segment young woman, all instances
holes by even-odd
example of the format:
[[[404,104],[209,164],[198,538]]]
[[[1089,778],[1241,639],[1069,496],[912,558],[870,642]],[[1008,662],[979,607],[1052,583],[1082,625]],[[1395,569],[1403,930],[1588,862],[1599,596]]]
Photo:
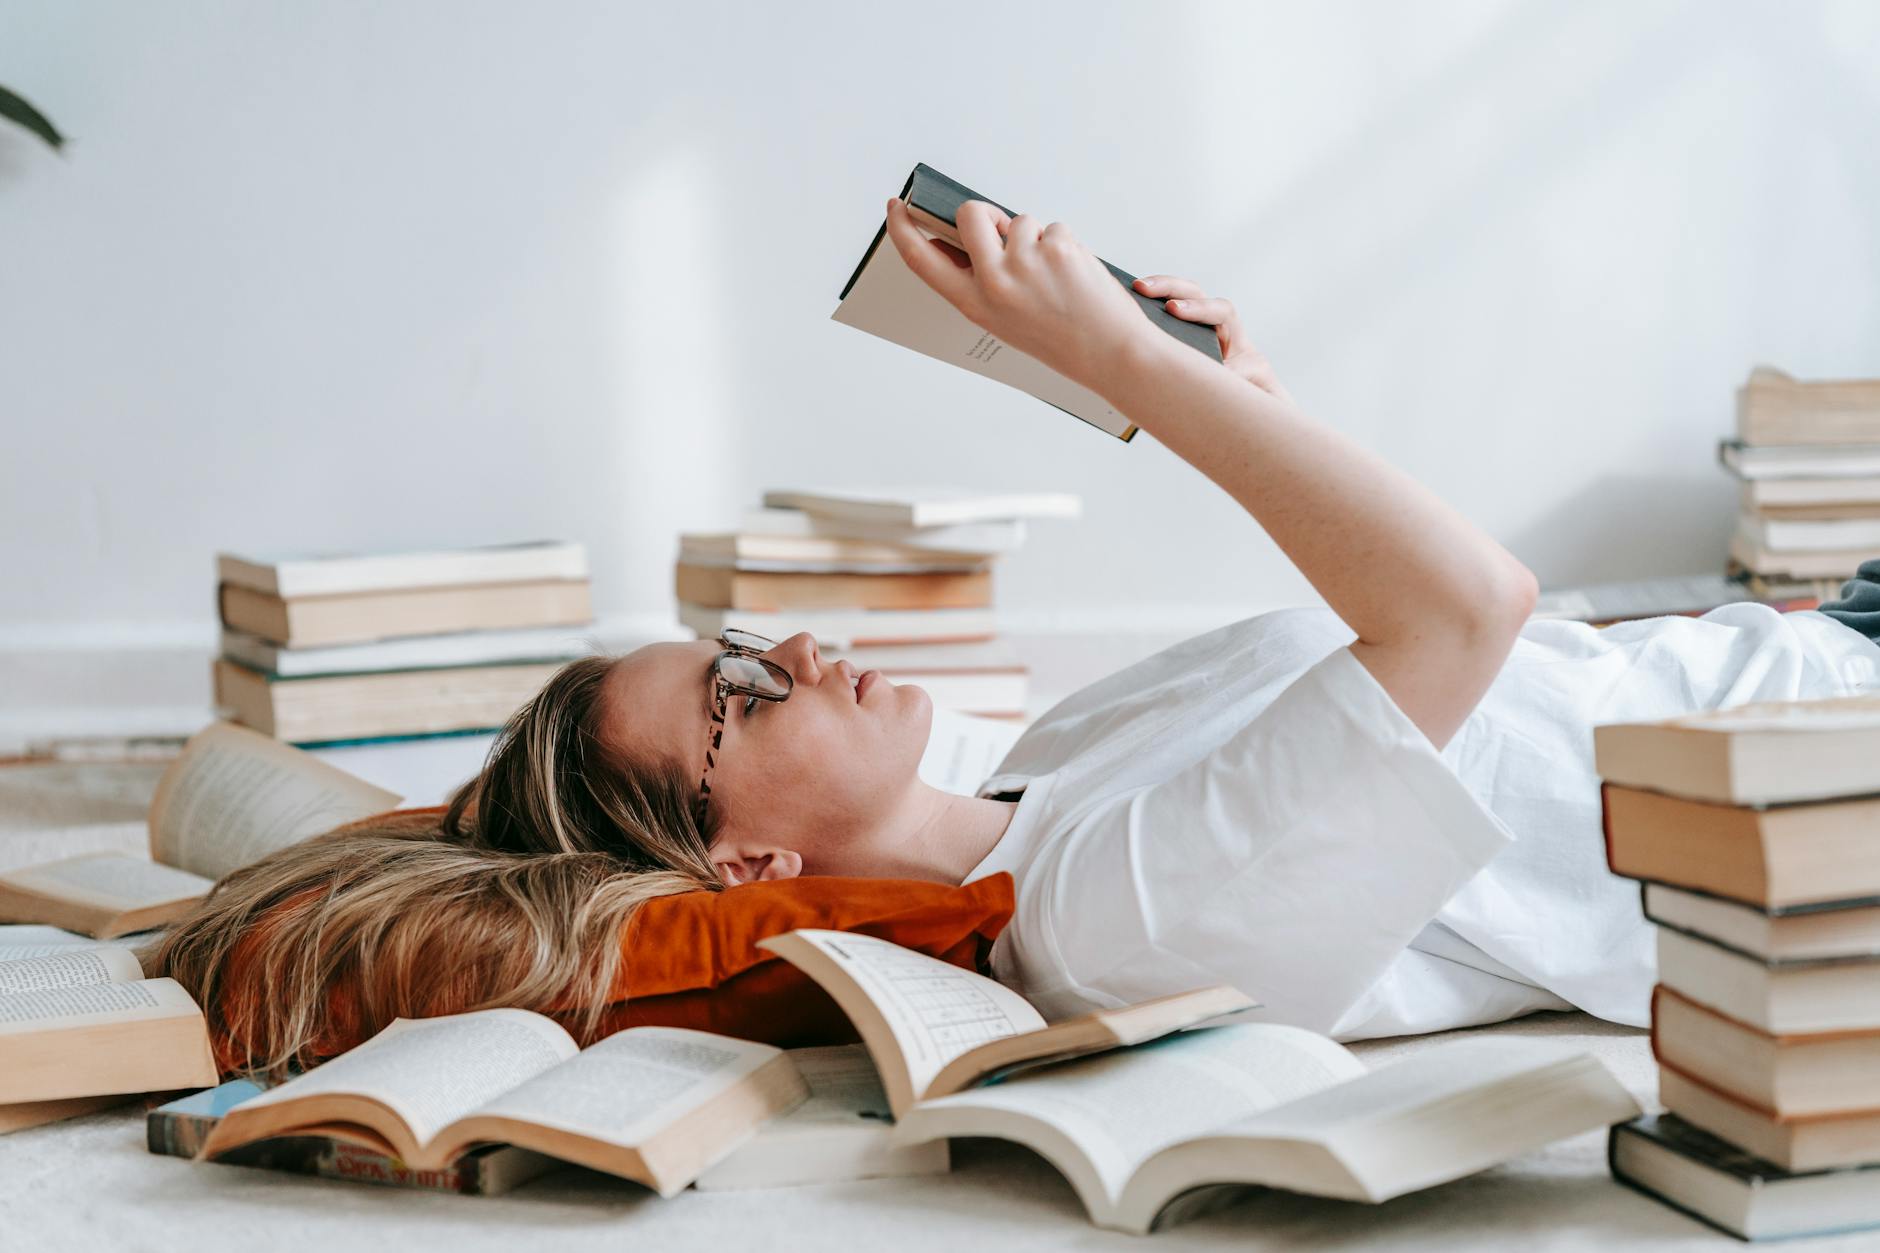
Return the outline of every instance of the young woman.
[[[1302,412],[1246,340],[1232,306],[1177,277],[1138,280],[1178,316],[1217,327],[1225,363],[1216,363],[1162,335],[1067,229],[968,203],[959,214],[964,253],[927,240],[891,200],[888,233],[910,268],[976,324],[1098,393],[1239,501],[1307,575],[1330,607],[1266,613],[1182,643],[1071,695],[1032,725],[975,797],[938,793],[916,777],[932,716],[926,692],[823,658],[809,635],[668,643],[569,664],[504,730],[483,773],[454,796],[438,840],[368,832],[302,846],[236,875],[164,945],[157,962],[202,995],[263,908],[312,895],[320,900],[265,937],[259,958],[281,1000],[251,1026],[281,1056],[317,1035],[321,945],[408,988],[426,975],[389,920],[448,907],[462,912],[469,1003],[543,1004],[565,987],[605,988],[620,923],[648,895],[803,874],[910,877],[955,883],[1006,870],[1017,879],[1017,912],[993,951],[994,970],[1054,1016],[1224,981],[1262,1001],[1261,1015],[1350,1038],[1446,1029],[1572,1006],[1623,1023],[1645,1023],[1653,957],[1634,888],[1605,871],[1590,728],[1760,699],[1839,695],[1875,685],[1880,646],[1828,614],[1742,605],[1596,630],[1573,622],[1528,622],[1536,580],[1515,558],[1412,480]]]

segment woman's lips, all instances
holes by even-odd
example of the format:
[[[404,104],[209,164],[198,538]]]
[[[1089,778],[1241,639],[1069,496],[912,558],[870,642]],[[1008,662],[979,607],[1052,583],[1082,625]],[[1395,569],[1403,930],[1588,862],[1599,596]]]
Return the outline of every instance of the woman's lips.
[[[856,701],[860,703],[865,693],[879,676],[879,670],[868,670],[861,675],[855,687]]]

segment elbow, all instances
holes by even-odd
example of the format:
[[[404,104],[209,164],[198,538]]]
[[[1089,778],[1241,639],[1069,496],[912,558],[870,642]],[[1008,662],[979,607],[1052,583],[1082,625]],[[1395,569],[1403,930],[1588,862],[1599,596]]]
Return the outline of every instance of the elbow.
[[[1539,595],[1538,581],[1532,572],[1519,562],[1510,561],[1509,566],[1495,578],[1487,580],[1473,603],[1475,611],[1471,633],[1485,642],[1501,640],[1510,645],[1532,614]]]

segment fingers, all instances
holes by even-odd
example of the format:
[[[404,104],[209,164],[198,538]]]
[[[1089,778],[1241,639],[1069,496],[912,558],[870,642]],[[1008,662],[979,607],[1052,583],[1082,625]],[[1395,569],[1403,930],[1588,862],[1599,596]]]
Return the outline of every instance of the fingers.
[[[1028,214],[1021,214],[1007,222],[1004,232],[1007,249],[1031,247],[1037,243],[1044,230],[1036,218]]]
[[[1165,298],[1192,299],[1204,299],[1206,294],[1199,284],[1189,279],[1166,275],[1154,275],[1136,279],[1135,289],[1143,295]]]
[[[996,265],[1004,248],[995,222],[1004,217],[994,206],[982,201],[967,201],[960,206],[956,213],[956,224],[963,244],[975,267]]]
[[[914,224],[904,204],[898,198],[888,201],[886,223],[889,237],[911,271],[933,289],[957,307],[973,295],[971,274],[955,263],[947,253],[943,253],[937,241],[929,241]]]
[[[1188,321],[1217,326],[1227,325],[1235,320],[1236,312],[1232,303],[1223,298],[1200,298],[1196,299],[1172,299],[1165,301],[1165,306],[1171,314]]]

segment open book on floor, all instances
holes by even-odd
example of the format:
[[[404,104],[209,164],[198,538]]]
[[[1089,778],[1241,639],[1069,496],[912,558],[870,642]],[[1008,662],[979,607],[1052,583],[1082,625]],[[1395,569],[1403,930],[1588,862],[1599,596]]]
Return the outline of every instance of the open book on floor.
[[[760,942],[815,978],[850,1016],[875,1060],[897,1119],[897,1145],[975,1135],[1024,1143],[1059,1166],[1097,1224],[1140,1233],[1196,1212],[1209,1185],[1262,1185],[1373,1203],[1461,1177],[1561,1138],[1636,1116],[1638,1104],[1601,1063],[1586,1053],[1525,1040],[1477,1040],[1439,1047],[1371,1073],[1340,1044],[1298,1028],[1262,1024],[1197,1027],[1254,1004],[1232,988],[1210,988],[1047,1025],[1018,994],[989,979],[876,939],[834,932],[799,931]]]
[[[862,1045],[797,1048],[786,1053],[804,1080],[809,1095],[801,1104],[764,1124],[693,1180],[699,1191],[745,1190],[875,1178],[947,1173],[951,1164],[946,1141],[899,1147],[892,1143],[893,1122],[875,1068]],[[289,1135],[257,1140],[219,1155],[218,1163],[411,1189],[498,1196],[560,1165],[554,1159],[504,1143],[472,1146],[443,1167],[419,1168],[360,1144],[321,1135]],[[227,1112],[266,1090],[250,1079],[239,1079],[153,1107],[146,1117],[147,1147],[151,1153],[194,1159]]]
[[[1255,1007],[1254,1001],[1228,986],[1214,986],[1176,994],[1117,1009],[1096,1011],[1050,1026],[1024,997],[994,980],[881,939],[836,931],[799,930],[760,941],[758,945],[782,956],[817,981],[851,1019],[875,1063],[897,1120],[920,1101],[957,1092],[1025,1067],[1041,1065],[1148,1041]]]
[[[516,1009],[496,1009],[428,1019],[398,1020],[360,1047],[236,1106],[223,1115],[200,1149],[204,1158],[275,1136],[314,1135],[355,1143],[419,1169],[447,1168],[472,1146],[495,1142],[641,1182],[666,1197],[678,1192],[766,1121],[800,1103],[808,1093],[802,1078],[783,1050],[692,1030],[650,1027],[628,1029],[581,1050],[563,1028],[543,1015]]]
[[[218,1081],[203,1013],[188,993],[171,978],[145,979],[136,956],[126,948],[68,948],[42,956],[0,962],[0,1131],[103,1107],[88,1098],[205,1086]]]
[[[1544,1041],[1479,1038],[1437,1047],[1370,1073],[1344,1048],[1314,1033],[1277,1025],[1246,1023],[1175,1035],[1148,1045],[1014,1076],[1003,1083],[917,1104],[897,1125],[896,1142],[904,1145],[944,1137],[996,1137],[1026,1145],[1053,1163],[1072,1184],[1095,1224],[1138,1234],[1173,1224],[1231,1198],[1230,1189],[1255,1185],[1372,1204],[1467,1176],[1558,1140],[1635,1116],[1639,1105],[1593,1056]]]
[[[215,723],[195,735],[161,778],[149,808],[150,858],[107,853],[78,856],[0,873],[0,921],[50,924],[102,939],[163,925],[186,913],[222,876],[304,838],[397,806],[401,797],[356,778],[304,752],[232,723]]]

